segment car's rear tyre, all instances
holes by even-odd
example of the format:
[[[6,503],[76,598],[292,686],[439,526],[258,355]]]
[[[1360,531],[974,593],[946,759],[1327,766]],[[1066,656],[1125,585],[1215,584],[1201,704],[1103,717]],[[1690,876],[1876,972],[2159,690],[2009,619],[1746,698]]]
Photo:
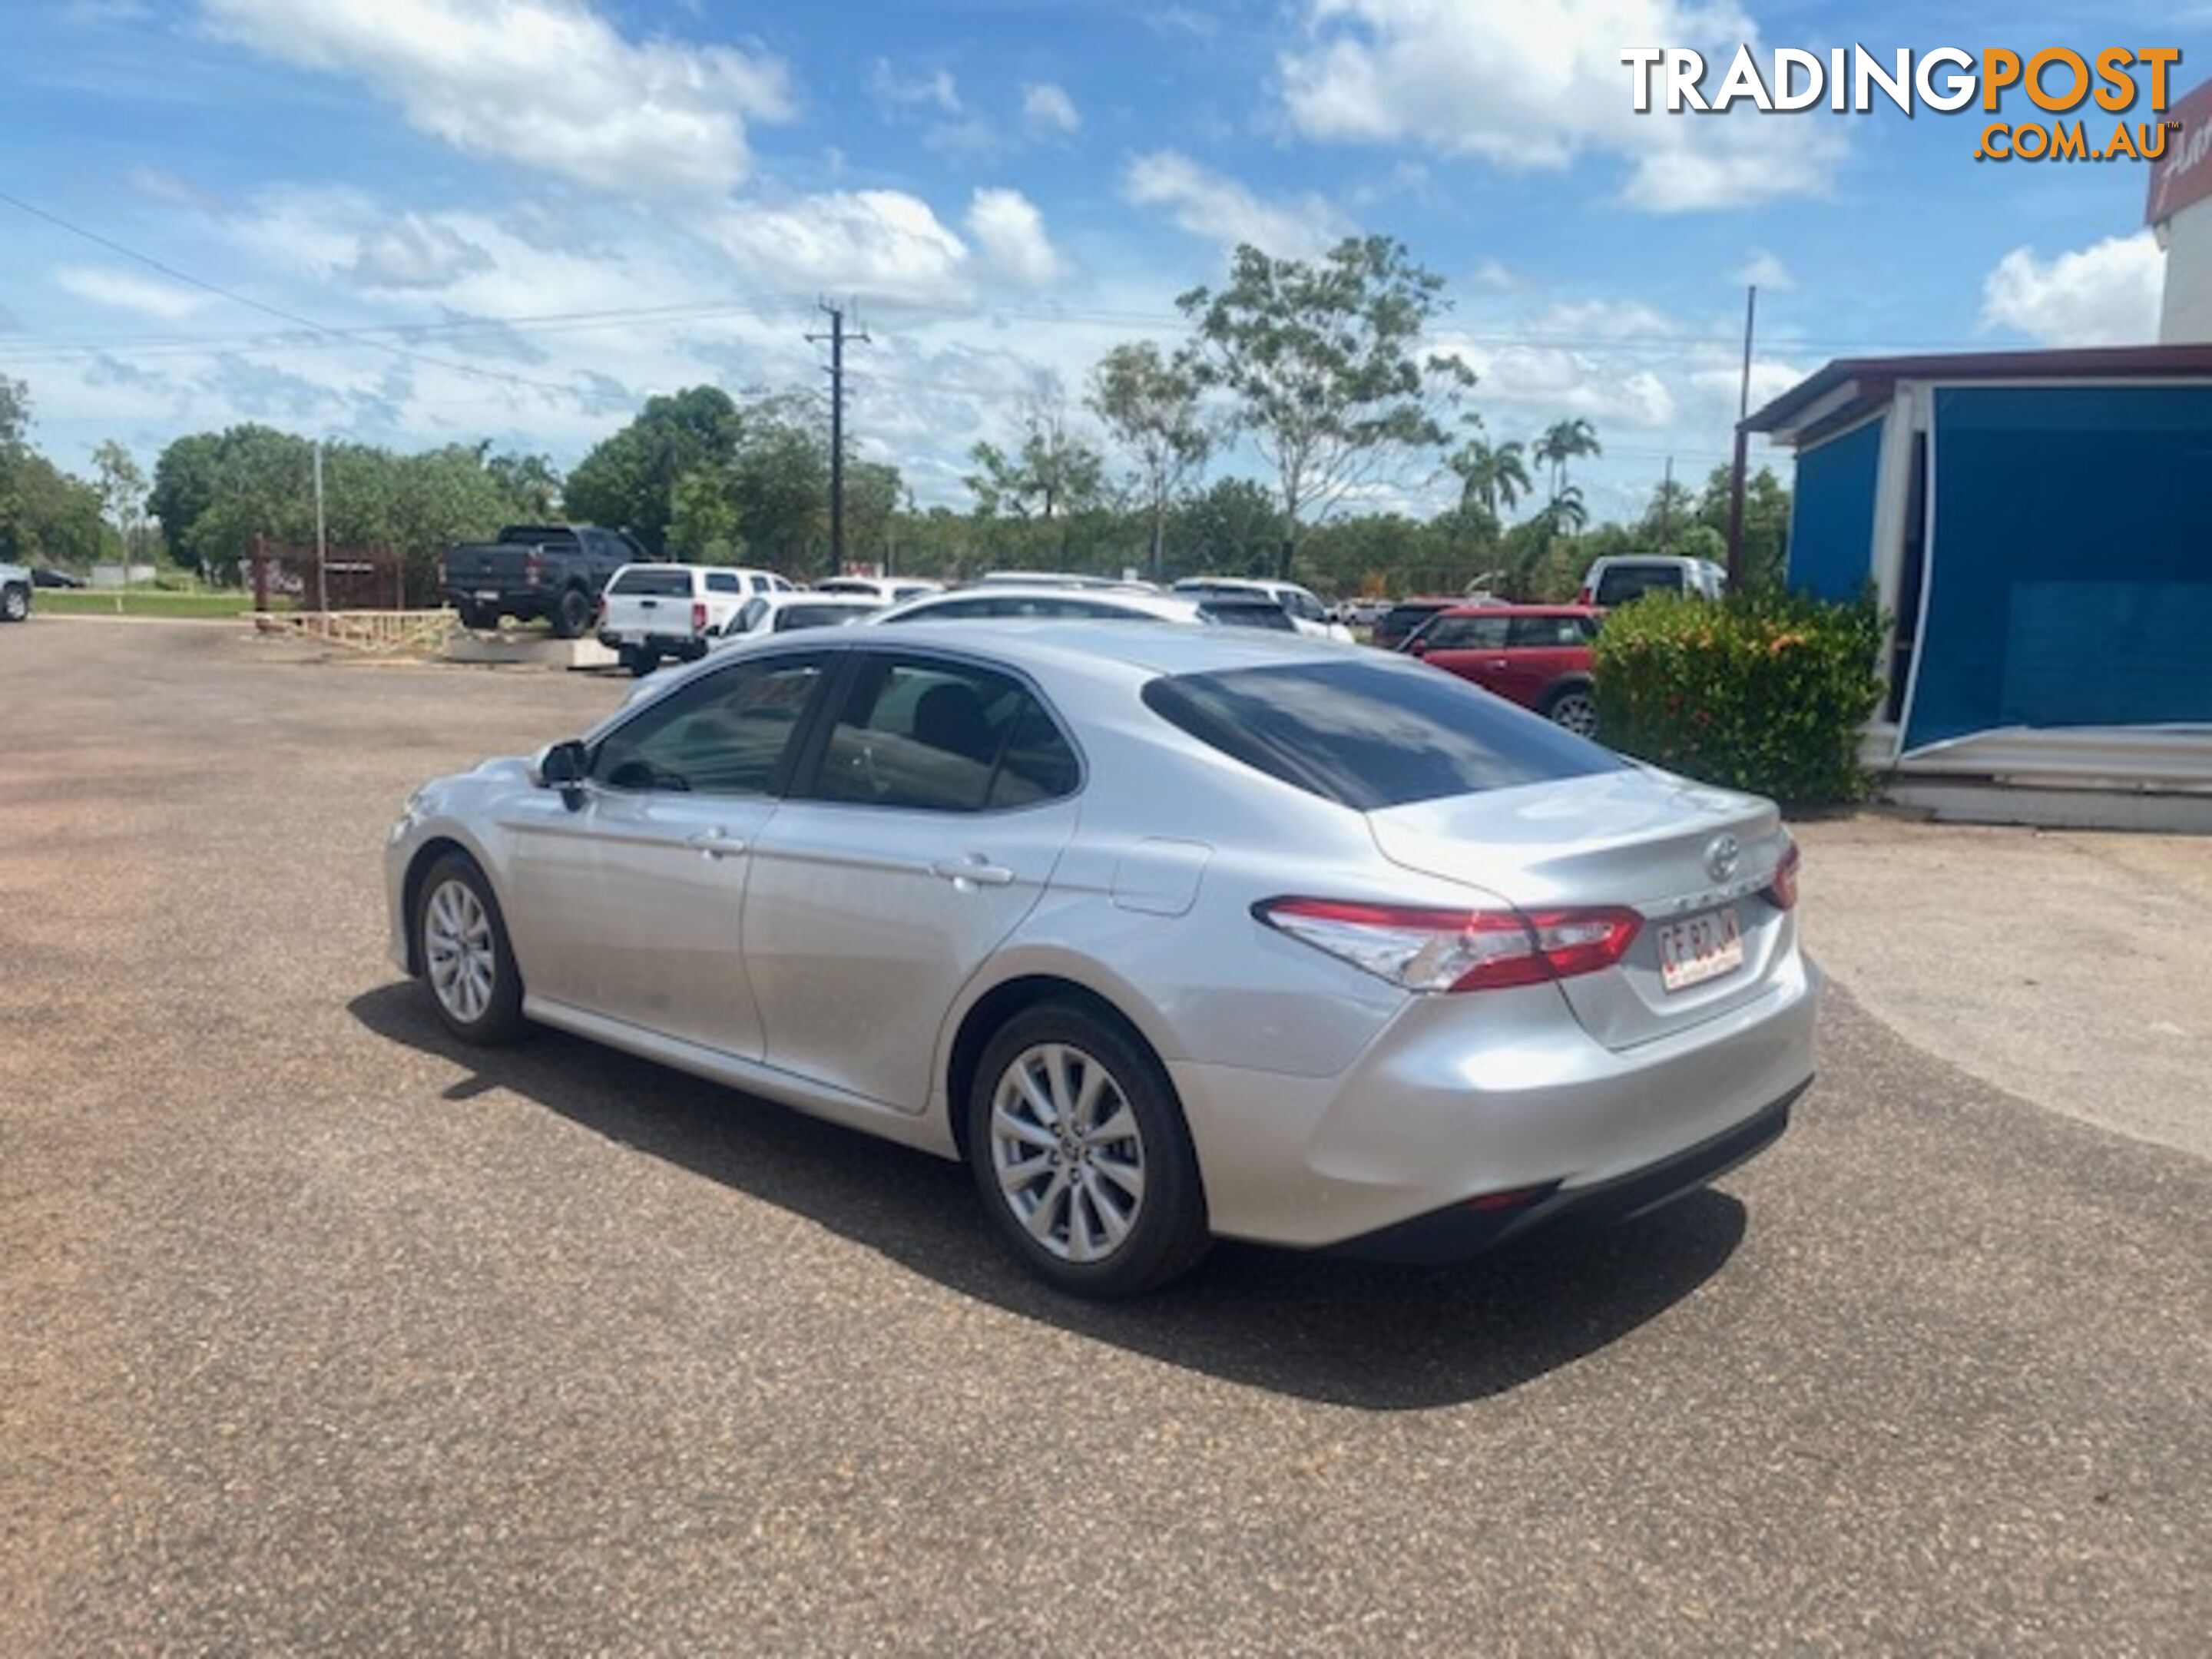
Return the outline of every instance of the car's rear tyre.
[[[21,584],[9,584],[0,594],[0,619],[10,623],[22,622],[27,618],[30,608],[30,596],[27,589]]]
[[[476,604],[459,601],[455,606],[462,627],[471,630],[486,630],[496,629],[498,621],[497,615]]]
[[[447,854],[434,864],[419,886],[414,919],[416,951],[435,1011],[445,1027],[467,1042],[489,1046],[510,1042],[524,1030],[521,980],[496,897],[479,866],[462,854]]]
[[[618,648],[618,659],[621,667],[635,677],[642,678],[653,672],[659,666],[659,654],[657,650],[648,647],[632,646],[623,646]]]
[[[564,589],[556,601],[550,619],[553,636],[565,641],[580,637],[590,625],[593,611],[592,601],[580,588]]]
[[[1593,693],[1589,686],[1570,686],[1553,693],[1546,701],[1541,712],[1554,723],[1579,736],[1594,738],[1597,730],[1597,711]]]
[[[1174,1089],[1158,1058],[1121,1024],[1081,1002],[1054,1000],[1034,1006],[1010,1020],[985,1047],[966,1105],[969,1163],[988,1214],[1007,1246],[1033,1271],[1063,1291],[1099,1298],[1132,1296],[1163,1285],[1194,1267],[1211,1243],[1197,1161]]]

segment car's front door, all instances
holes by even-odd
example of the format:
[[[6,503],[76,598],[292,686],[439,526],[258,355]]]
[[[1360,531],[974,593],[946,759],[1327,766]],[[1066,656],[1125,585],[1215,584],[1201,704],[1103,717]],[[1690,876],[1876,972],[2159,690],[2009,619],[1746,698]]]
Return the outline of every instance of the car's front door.
[[[596,743],[581,813],[592,849],[592,878],[586,903],[592,928],[578,1002],[591,1012],[729,1054],[759,1059],[762,1026],[743,961],[740,926],[752,846],[773,812],[787,762],[826,678],[832,653],[809,652],[750,657],[701,677],[650,702]]]
[[[947,1011],[960,990],[1036,903],[1076,823],[1080,763],[1065,732],[1030,689],[1011,674],[929,652],[856,650],[850,673],[793,789],[757,842],[744,909],[745,950],[771,1065],[905,1111],[921,1111],[929,1097],[934,1048]]]

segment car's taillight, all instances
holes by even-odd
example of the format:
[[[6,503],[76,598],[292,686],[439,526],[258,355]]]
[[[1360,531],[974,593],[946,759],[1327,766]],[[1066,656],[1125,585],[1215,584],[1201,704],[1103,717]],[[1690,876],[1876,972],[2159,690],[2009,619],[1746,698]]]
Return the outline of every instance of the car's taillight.
[[[533,550],[526,554],[523,562],[523,570],[526,583],[535,586],[540,582],[544,567],[544,556],[541,551]]]
[[[695,600],[691,606],[691,630],[696,635],[702,635],[708,630],[708,605],[702,601]]]
[[[1586,584],[1579,590],[1577,604],[1584,606],[1589,606],[1594,603],[1594,589]]]
[[[1393,906],[1304,897],[1285,897],[1261,902],[1252,908],[1257,921],[1410,991],[1457,992],[1530,985],[1600,970],[1620,962],[1642,925],[1633,910],[1613,907],[1519,910],[1472,910]]]
[[[1785,910],[1792,908],[1797,902],[1799,878],[1802,859],[1798,847],[1793,840],[1789,842],[1775,870],[1766,893],[1778,908]]]

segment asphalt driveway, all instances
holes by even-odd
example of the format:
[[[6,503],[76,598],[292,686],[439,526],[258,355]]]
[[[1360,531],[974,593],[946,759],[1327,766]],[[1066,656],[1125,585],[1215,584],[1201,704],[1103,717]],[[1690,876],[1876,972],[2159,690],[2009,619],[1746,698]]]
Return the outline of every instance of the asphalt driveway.
[[[578,730],[621,696],[623,682],[570,676],[317,665],[223,627],[62,623],[0,630],[9,755],[0,791],[0,1653],[592,1652],[2201,1651],[2212,1622],[2212,1165],[2047,1111],[1914,1048],[1839,994],[1824,1031],[1821,1079],[1781,1146],[1712,1191],[1619,1232],[1541,1243],[1456,1272],[1417,1276],[1233,1247],[1164,1296],[1103,1310],[1054,1297],[997,1255],[957,1170],[552,1035],[490,1058],[454,1048],[385,960],[377,854],[398,799],[424,775]]]

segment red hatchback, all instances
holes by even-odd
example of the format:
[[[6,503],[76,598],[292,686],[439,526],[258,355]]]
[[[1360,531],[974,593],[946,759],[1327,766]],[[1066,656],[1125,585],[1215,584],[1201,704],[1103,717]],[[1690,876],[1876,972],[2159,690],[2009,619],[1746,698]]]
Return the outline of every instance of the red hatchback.
[[[1462,606],[1437,614],[1410,638],[1401,649],[1502,697],[1540,714],[1581,736],[1595,736],[1597,715],[1592,693],[1592,649],[1601,612],[1589,606]]]

